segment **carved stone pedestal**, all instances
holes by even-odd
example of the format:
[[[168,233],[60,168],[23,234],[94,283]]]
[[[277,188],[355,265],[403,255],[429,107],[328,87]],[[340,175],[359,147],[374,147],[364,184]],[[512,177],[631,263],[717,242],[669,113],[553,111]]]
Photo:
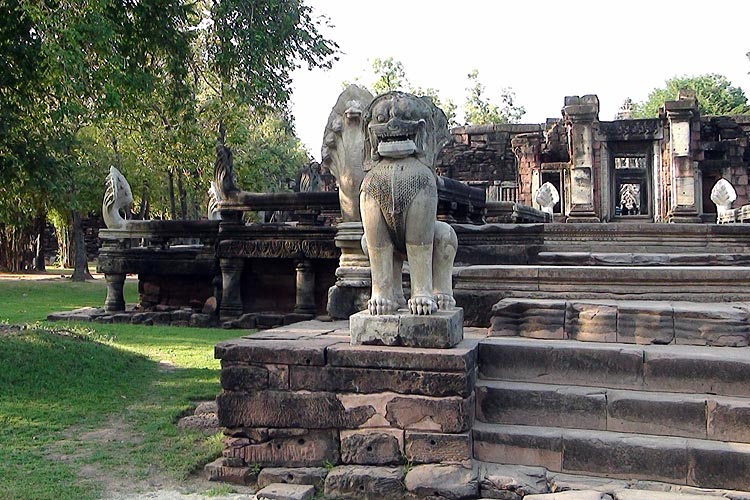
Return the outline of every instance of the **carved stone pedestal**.
[[[341,222],[336,229],[335,244],[341,251],[338,268],[336,272],[337,281],[335,285],[329,289],[328,296],[327,311],[332,318],[345,319],[365,307],[370,295],[371,284],[369,262],[362,249],[361,242],[363,234],[363,227],[361,222]]]
[[[222,458],[206,467],[211,478],[249,483],[252,470],[270,467],[269,474],[284,468],[284,476],[298,477],[315,473],[313,484],[328,498],[401,498],[411,494],[413,499],[431,497],[417,487],[421,469],[427,467],[447,467],[468,476],[461,486],[477,489],[476,474],[472,468],[472,428],[475,410],[476,363],[478,339],[466,339],[451,349],[427,349],[362,345],[351,345],[347,323],[309,321],[218,343],[214,355],[221,360],[221,383],[223,390],[217,399],[218,417],[227,437]],[[407,470],[404,463],[415,465]]]
[[[433,348],[449,348],[458,344],[463,338],[463,308],[456,308],[449,311],[438,311],[432,315],[420,316],[411,314],[406,310],[400,310],[397,314],[389,315],[372,315],[367,311],[360,312],[350,317],[351,341],[353,345],[376,345]]]

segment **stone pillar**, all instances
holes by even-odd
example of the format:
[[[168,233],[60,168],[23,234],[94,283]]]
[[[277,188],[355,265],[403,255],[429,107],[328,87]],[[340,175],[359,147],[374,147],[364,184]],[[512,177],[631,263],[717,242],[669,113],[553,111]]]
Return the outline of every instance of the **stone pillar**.
[[[220,258],[220,265],[222,276],[222,298],[220,308],[220,319],[223,321],[233,319],[239,317],[243,312],[243,307],[241,293],[241,278],[244,265],[244,260],[241,258]]]
[[[512,149],[517,159],[518,169],[518,203],[532,207],[534,191],[538,189],[539,183],[541,161],[540,157],[542,138],[539,134],[520,134],[513,137],[511,141]]]
[[[594,137],[593,131],[594,123],[598,121],[599,102],[597,96],[593,95],[580,96],[566,96],[563,111],[568,132],[571,163],[570,174],[570,194],[571,208],[567,218],[567,222],[601,222],[594,209],[593,180],[594,151],[593,147]]]
[[[669,123],[670,137],[669,141],[671,198],[668,218],[670,222],[681,223],[688,223],[701,222],[696,205],[695,187],[696,183],[695,171],[691,148],[691,139],[692,135],[691,124],[693,118],[697,116],[697,102],[694,96],[681,91],[678,101],[665,101],[664,110]]]
[[[337,233],[335,237],[335,244],[341,251],[339,266],[336,271],[337,283],[329,289],[327,311],[331,317],[345,319],[366,307],[366,302],[369,298],[371,285],[370,276],[369,260],[362,250],[361,241],[363,234],[363,227],[361,222],[342,222],[337,225]]]
[[[124,288],[124,284],[126,275],[119,273],[105,273],[105,279],[107,286],[107,296],[106,296],[104,308],[107,313],[125,311]]]
[[[315,290],[315,275],[312,263],[306,259],[302,259],[296,263],[296,301],[294,311],[296,313],[314,315],[317,311],[314,292]]]

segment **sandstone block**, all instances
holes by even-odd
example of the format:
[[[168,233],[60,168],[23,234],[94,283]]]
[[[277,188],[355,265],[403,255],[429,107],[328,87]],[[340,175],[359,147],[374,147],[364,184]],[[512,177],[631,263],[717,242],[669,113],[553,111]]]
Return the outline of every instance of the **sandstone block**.
[[[646,350],[645,355],[645,385],[649,390],[694,393],[705,393],[732,396],[750,396],[750,387],[747,383],[747,373],[750,373],[750,361],[741,349],[704,349],[684,347],[678,350]]]
[[[688,464],[687,483],[692,486],[697,486],[703,488],[716,488],[746,491],[750,489],[750,478],[748,474],[750,467],[750,445],[737,443],[727,443],[712,441],[689,440],[687,448]]]
[[[434,497],[450,499],[475,499],[479,491],[478,483],[477,470],[456,465],[428,464],[413,467],[406,475],[404,483],[407,490],[421,497]]]
[[[266,467],[261,470],[258,476],[257,481],[258,487],[262,488],[274,483],[282,483],[306,485],[310,485],[314,486],[316,490],[321,491],[328,471],[325,467],[303,467],[299,468],[283,467],[273,468],[275,467]]]
[[[713,495],[706,492],[699,494],[681,493],[683,492],[641,490],[629,489],[614,491],[614,500],[725,500],[727,497],[720,495]]]
[[[332,366],[368,368],[380,368],[404,370],[416,370],[450,372],[467,372],[473,370],[476,365],[476,355],[478,340],[474,339],[465,339],[454,348],[440,350],[424,348],[400,347],[366,345],[336,344],[327,349],[327,363]]]
[[[386,410],[386,418],[391,425],[398,428],[410,430],[423,430],[447,433],[457,433],[469,431],[474,421],[474,397],[466,398],[451,397],[447,398],[432,398],[416,396],[397,396],[387,403]]]
[[[341,499],[364,500],[380,500],[394,498],[400,498],[404,492],[402,481],[403,468],[357,466],[356,465],[334,467],[326,477],[324,491],[326,497]]]
[[[516,465],[506,465],[482,463],[479,471],[480,489],[480,496],[484,498],[508,499],[515,500],[514,496],[519,499],[529,495],[547,493],[549,489],[547,484],[546,469],[539,467],[532,467]]]
[[[581,341],[602,342],[617,342],[617,307],[612,305],[588,303],[572,302],[567,306],[566,317],[565,332],[569,338]]]
[[[482,424],[475,424],[473,431],[474,451],[474,458],[481,461],[497,463],[511,463],[523,465],[544,467],[554,471],[560,471],[562,467],[562,433],[560,429],[526,426],[502,426],[495,427]]]
[[[564,449],[562,466],[565,473],[589,473],[619,478],[627,478],[638,477],[644,479],[684,484],[687,473],[687,444],[685,439],[661,436],[655,437],[638,436],[616,433],[604,433],[596,431],[563,430]]]
[[[264,366],[268,373],[268,386],[270,389],[289,390],[289,365],[267,364]]]
[[[405,435],[405,456],[410,462],[418,464],[425,463],[455,463],[464,462],[472,459],[472,446],[471,433],[452,434],[427,432],[407,431]]]
[[[193,327],[198,327],[205,328],[209,327],[213,325],[213,316],[206,314],[199,313],[195,313],[190,316],[189,325]]]
[[[478,360],[480,376],[485,379],[515,380],[542,383],[546,382],[557,383],[564,379],[568,384],[588,385],[594,376],[598,384],[610,387],[640,387],[643,383],[643,348],[604,345],[571,341],[556,341],[554,345],[521,339],[501,338],[489,338],[479,343]]]
[[[231,325],[233,328],[244,329],[255,329],[257,324],[256,319],[258,313],[247,313],[242,315],[238,318],[231,321]]]
[[[315,488],[311,485],[300,485],[281,483],[273,483],[259,490],[256,494],[257,500],[312,500],[315,493]]]
[[[509,298],[502,300],[493,306],[489,336],[519,336],[544,339],[565,339],[565,326],[566,304],[565,300],[539,299],[513,299]]]
[[[321,392],[313,393],[266,390],[253,393],[235,392],[224,392],[217,397],[218,413],[220,424],[224,427],[264,427],[326,429],[334,428],[343,429],[357,428],[375,414],[373,406],[365,405],[345,409],[341,402],[333,393]]]
[[[670,304],[665,302],[629,301],[617,304],[617,342],[640,344],[670,344],[674,339],[673,311]]]
[[[612,497],[608,494],[593,490],[583,490],[581,491],[568,491],[552,493],[529,495],[523,498],[526,500],[611,500]]]
[[[372,393],[390,391],[405,394],[417,394],[440,397],[457,395],[466,397],[472,392],[475,380],[475,373],[438,372],[360,368],[290,366],[290,390],[329,391],[347,393]]]
[[[606,390],[602,389],[570,386],[558,386],[524,383],[483,381],[476,389],[477,405],[477,417],[481,422],[527,425],[607,430],[607,403]]]
[[[220,378],[222,388],[227,390],[236,391],[250,391],[264,389],[268,387],[269,383],[269,371],[263,367],[255,365],[228,365],[222,367]]]
[[[702,438],[706,439],[706,402],[705,397],[687,395],[609,390],[607,394],[607,430],[621,432]]]
[[[463,338],[463,311],[460,307],[449,311],[440,310],[430,315],[419,316],[406,313],[389,315],[371,315],[366,310],[350,316],[351,343],[355,345],[366,344],[431,348],[449,348],[458,344]]]
[[[707,401],[708,438],[716,440],[750,443],[750,401],[746,399],[720,398],[714,398]]]
[[[261,466],[313,467],[322,466],[328,463],[339,463],[338,431],[333,430],[305,430],[293,429],[286,432],[279,430],[265,442],[257,443],[245,443],[241,441],[234,441],[234,444],[225,450],[228,456],[241,458],[248,464],[257,464]]]
[[[748,345],[748,338],[750,334],[750,325],[748,325],[748,314],[747,310],[723,304],[702,304],[675,302],[673,306],[674,310],[674,318],[675,340],[679,344],[743,347]]]
[[[151,314],[151,318],[153,322],[153,324],[158,325],[169,325],[171,322],[171,313],[166,311],[162,312],[155,312]]]
[[[204,466],[204,469],[207,474],[210,481],[216,481],[227,482],[235,484],[246,485],[252,483],[255,479],[257,475],[250,467],[242,466],[225,466],[223,457],[216,460]]]
[[[170,318],[172,322],[181,321],[189,322],[191,318],[192,314],[192,310],[179,309],[170,313]]]
[[[227,361],[243,361],[257,363],[272,363],[296,365],[310,365],[321,366],[325,364],[325,351],[328,346],[341,342],[341,338],[330,338],[320,337],[297,340],[282,339],[276,340],[262,339],[254,340],[251,335],[249,338],[239,338],[218,343],[215,347],[215,358]]]
[[[398,464],[403,462],[403,431],[395,429],[369,429],[354,431],[341,431],[340,438],[341,461],[345,464],[362,465],[379,465]]]

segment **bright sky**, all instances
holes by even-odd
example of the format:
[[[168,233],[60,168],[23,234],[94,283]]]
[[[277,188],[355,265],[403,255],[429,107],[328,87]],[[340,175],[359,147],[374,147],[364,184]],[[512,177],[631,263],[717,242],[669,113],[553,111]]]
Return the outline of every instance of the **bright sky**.
[[[509,87],[516,92],[516,103],[526,108],[522,123],[539,123],[550,117],[559,117],[565,95],[598,94],[600,101],[600,120],[611,120],[626,97],[644,101],[650,92],[673,76],[721,73],[750,97],[750,62],[745,54],[750,51],[747,23],[750,18],[750,0],[693,1],[671,0],[588,1],[584,0],[532,0],[510,1],[474,0],[463,2],[437,0],[307,0],[317,14],[326,15],[333,26],[324,30],[325,35],[339,44],[342,56],[330,71],[299,69],[294,75],[293,111],[297,134],[315,158],[319,159],[325,121],[342,89],[342,82],[359,79],[366,84],[372,84],[371,60],[390,57],[401,61],[412,85],[437,89],[440,97],[452,99],[461,109],[466,96],[467,74],[475,68],[490,100],[499,105],[501,88]]]

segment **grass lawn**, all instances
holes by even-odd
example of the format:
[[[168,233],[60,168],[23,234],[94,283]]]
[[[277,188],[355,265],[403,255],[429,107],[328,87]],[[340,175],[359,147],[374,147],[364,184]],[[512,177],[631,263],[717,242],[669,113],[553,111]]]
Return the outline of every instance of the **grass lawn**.
[[[51,312],[103,304],[106,287],[103,280],[78,284],[62,279],[51,281],[0,280],[0,321],[7,324],[0,327],[0,497],[6,500],[60,499],[81,500],[98,498],[106,491],[123,489],[131,491],[154,480],[175,481],[185,477],[219,454],[221,448],[220,437],[176,429],[175,421],[198,401],[213,399],[219,391],[219,364],[213,357],[213,345],[218,341],[237,336],[238,332],[224,330],[111,324],[60,324],[41,321]],[[130,304],[136,300],[135,284],[127,283],[126,299]],[[24,330],[7,325],[29,324]]]

